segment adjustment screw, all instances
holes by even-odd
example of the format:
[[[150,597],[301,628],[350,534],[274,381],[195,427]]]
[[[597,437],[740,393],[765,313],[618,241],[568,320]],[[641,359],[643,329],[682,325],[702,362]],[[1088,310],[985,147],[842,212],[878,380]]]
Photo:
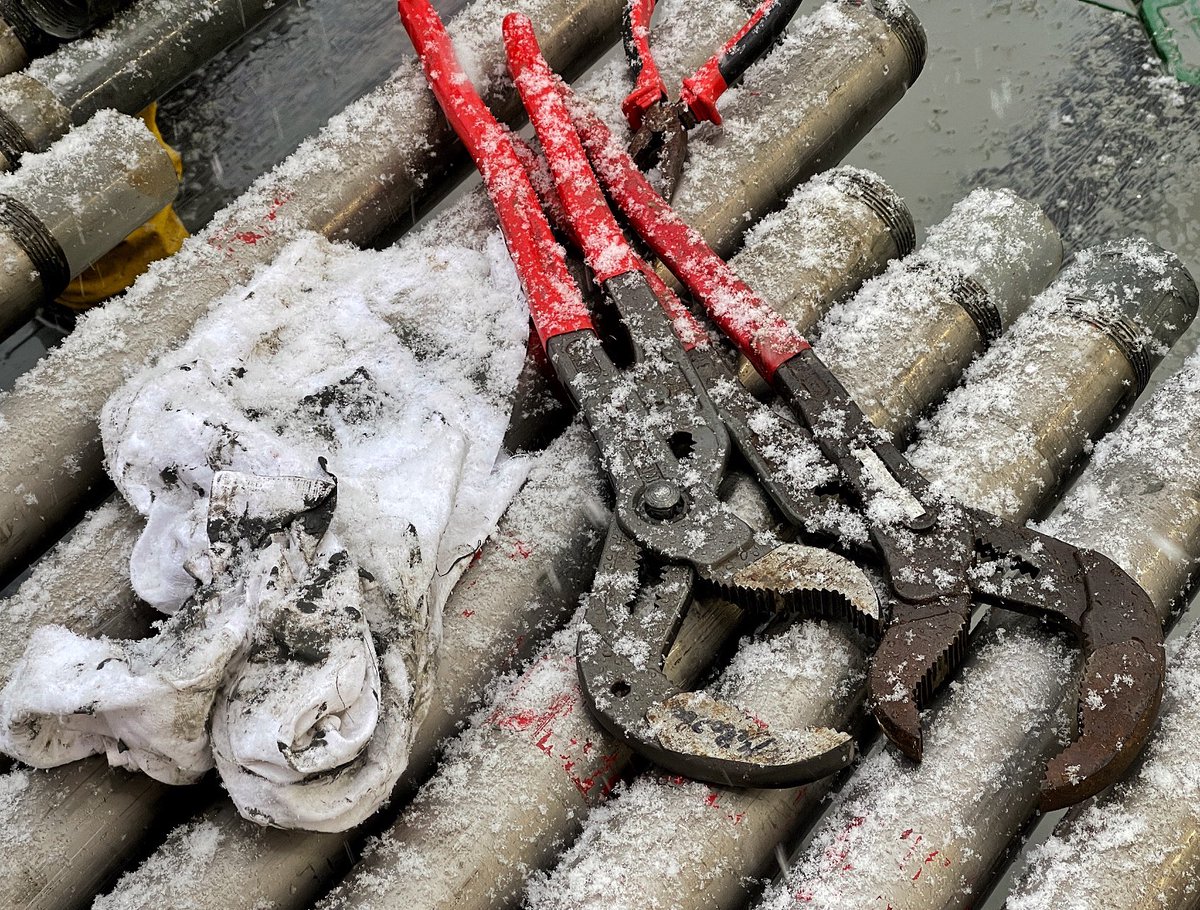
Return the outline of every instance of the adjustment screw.
[[[660,479],[651,482],[645,487],[642,498],[648,513],[651,517],[662,520],[670,519],[678,514],[683,504],[683,495],[678,486],[667,480]]]

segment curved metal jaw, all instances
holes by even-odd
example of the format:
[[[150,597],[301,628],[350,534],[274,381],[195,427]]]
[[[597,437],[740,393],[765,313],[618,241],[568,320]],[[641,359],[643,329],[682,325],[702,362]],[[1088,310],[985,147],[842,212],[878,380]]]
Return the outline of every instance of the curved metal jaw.
[[[1073,804],[1100,792],[1123,777],[1143,749],[1154,728],[1161,703],[1165,681],[1165,653],[1160,622],[1148,595],[1119,567],[1096,552],[1081,549],[1076,555],[1087,589],[1088,607],[1082,618],[1080,633],[1084,659],[1080,677],[1080,688],[1077,711],[1078,729],[1076,738],[1048,763],[1041,791],[1041,810],[1047,811]]]
[[[1041,617],[1072,634],[1082,651],[1077,737],[1049,762],[1041,790],[1042,811],[1068,806],[1097,794],[1121,778],[1141,752],[1154,727],[1162,696],[1166,665],[1159,619],[1147,594],[1113,562],[1093,551],[1078,549],[1047,535],[983,514],[974,514],[976,559],[970,574],[972,593],[984,602]],[[906,755],[920,761],[924,749],[919,712],[946,678],[964,660],[971,615],[970,599],[920,606],[900,605],[872,660],[868,683],[873,712],[888,738]]]
[[[970,603],[955,604],[963,609],[953,609],[940,604],[889,626],[872,658],[868,674],[868,689],[872,711],[884,734],[909,758],[919,762],[923,755],[923,737],[919,712],[950,673],[963,662],[970,624]]]
[[[638,547],[615,527],[606,546],[599,581],[587,607],[587,622],[576,647],[582,695],[598,722],[612,735],[666,770],[715,785],[762,788],[792,787],[820,779],[847,767],[857,752],[850,734],[820,726],[797,731],[772,729],[744,709],[701,692],[689,692],[663,674],[662,665],[690,600],[692,571],[678,563],[665,566],[659,578],[638,588]],[[879,603],[872,584],[853,563],[829,551],[793,544],[758,548],[723,575],[719,585],[742,603],[824,616],[856,614],[873,623],[879,622]]]
[[[658,170],[661,177],[661,196],[669,202],[681,177],[688,153],[688,128],[680,109],[687,110],[680,104],[662,102],[651,107],[644,116],[642,123],[630,142],[629,153],[642,171]]]

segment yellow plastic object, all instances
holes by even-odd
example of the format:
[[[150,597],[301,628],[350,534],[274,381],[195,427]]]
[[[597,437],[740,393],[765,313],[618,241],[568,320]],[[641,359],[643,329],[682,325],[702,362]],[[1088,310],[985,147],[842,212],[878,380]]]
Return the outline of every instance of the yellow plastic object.
[[[57,302],[75,310],[85,310],[124,290],[155,261],[172,255],[180,249],[189,233],[169,204],[73,280],[65,291],[57,298]],[[163,138],[156,123],[157,102],[154,102],[141,113],[141,117],[168,154],[178,175],[182,177],[182,158]]]

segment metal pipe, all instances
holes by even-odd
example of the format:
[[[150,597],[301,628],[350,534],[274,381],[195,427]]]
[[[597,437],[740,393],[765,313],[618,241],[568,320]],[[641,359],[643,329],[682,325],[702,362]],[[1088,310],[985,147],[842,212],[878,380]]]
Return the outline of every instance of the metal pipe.
[[[28,12],[22,0],[0,0],[0,76],[24,69],[32,59],[45,53],[57,42],[38,26]]]
[[[0,582],[18,572],[61,527],[102,474],[97,428],[98,411],[128,373],[151,360],[185,334],[212,302],[244,280],[300,231],[312,230],[340,240],[364,244],[409,216],[418,196],[428,193],[455,160],[448,128],[441,120],[414,59],[405,61],[391,80],[331,120],[328,126],[222,213],[202,232],[187,241],[181,251],[144,274],[121,299],[109,302],[24,376],[0,402],[6,437],[0,452]],[[491,73],[504,68],[498,21],[510,7],[530,13],[551,63],[564,71],[584,65],[616,34],[622,0],[480,0],[460,13],[449,27],[457,40],[474,48],[480,71]],[[488,84],[488,100],[495,110],[512,115],[518,104],[508,82]]]
[[[892,260],[909,256],[915,243],[915,229],[911,215],[901,199],[873,173],[844,166],[808,181],[809,193],[826,182],[825,199],[813,199],[810,205],[835,206],[836,210],[810,225],[791,217],[767,217],[748,233],[746,244],[754,247],[753,255],[740,255],[731,262],[739,276],[803,334],[810,333],[831,306],[856,292],[866,280],[880,273]],[[767,385],[744,357],[739,356],[738,377],[745,386],[761,396],[770,393]],[[828,236],[814,236],[824,223]],[[840,280],[838,286],[828,286],[829,279]]]
[[[23,0],[23,6],[27,14],[43,32],[61,39],[75,39],[90,31],[112,16],[116,11],[128,4],[129,0]]]
[[[925,34],[915,15],[905,4],[869,1],[826,3],[797,27],[793,26],[779,46],[754,69],[755,76],[722,100],[723,131],[708,142],[690,145],[687,184],[678,188],[672,204],[688,221],[703,210],[711,244],[721,252],[734,247],[746,228],[746,213],[769,210],[782,202],[797,183],[838,163],[902,96],[922,71],[926,52]],[[751,155],[761,163],[750,176],[730,186],[716,180],[729,160]],[[758,95],[755,86],[770,87]]]
[[[629,907],[732,908],[743,906],[760,878],[772,870],[776,845],[789,842],[819,810],[832,781],[789,790],[732,790],[680,784],[661,775],[646,775],[633,782],[612,806],[589,820],[580,839],[548,877],[530,889],[530,910],[581,910],[624,901]],[[948,367],[955,362],[926,356],[920,336],[911,339],[905,330],[923,326],[935,334],[944,322],[960,318],[948,306],[930,307],[922,292],[905,292],[899,277],[914,275],[921,281],[929,270],[910,267],[912,261],[952,261],[956,274],[986,275],[991,287],[1025,289],[1037,284],[1062,246],[1037,207],[1004,194],[976,192],[930,233],[929,246],[870,281],[854,299],[834,309],[843,325],[864,325],[849,350],[874,350],[876,359],[886,359],[912,388],[904,398],[921,406],[897,413],[888,430],[902,436],[921,411],[959,377]],[[819,622],[803,622],[788,634],[803,643],[796,651],[756,642],[742,648],[721,685],[737,704],[789,730],[816,724],[847,727],[862,708],[865,658],[856,638],[846,628]],[[895,394],[890,373],[869,366],[863,379],[849,370],[863,359],[844,358],[839,379],[872,399]],[[1007,231],[1012,248],[1029,256],[1032,262],[996,251],[991,243],[973,247],[958,238],[990,235],[978,225]],[[788,312],[800,332],[809,333],[823,313],[819,307],[805,306]],[[749,674],[741,668],[755,650],[766,650],[771,671]],[[1002,297],[1015,312],[1025,308],[1013,289]],[[881,312],[884,299],[891,310]]]
[[[919,415],[955,384],[965,368],[1017,318],[1058,272],[1062,261],[1062,240],[1041,209],[1007,191],[978,189],[957,204],[943,222],[931,229],[921,250],[867,285],[853,301],[834,309],[822,325],[818,345],[823,360],[840,376],[845,376],[848,390],[876,425],[894,435],[914,425]],[[881,340],[889,338],[887,357],[879,356]]]
[[[33,61],[25,71],[0,77],[0,169],[12,170],[25,153],[44,151],[72,125],[81,125],[102,109],[112,109],[129,114],[137,113],[283,5],[277,0],[198,0],[183,4],[168,0],[138,0],[89,38],[64,44],[52,53]]]
[[[763,904],[769,908],[863,906],[875,902],[895,908],[968,907],[987,888],[1007,849],[1036,808],[1043,764],[1071,726],[1074,672],[1060,642],[1038,630],[1032,621],[1005,622],[993,615],[990,628],[980,635],[955,687],[932,713],[921,764],[906,763],[885,747],[866,758],[780,886],[771,890]],[[1197,305],[1195,286],[1177,258],[1145,241],[1127,241],[1084,253],[969,372],[967,381],[935,416],[930,437],[916,447],[913,460],[950,492],[971,505],[989,507],[1010,518],[1028,519],[1057,489],[1051,466],[1065,471],[1082,445],[1136,387],[1134,377],[1148,372],[1191,319]],[[1031,464],[1031,453],[1048,454],[1040,483],[1030,483],[1019,468]]]
[[[915,448],[911,458],[916,467],[941,470],[945,491],[991,512],[1027,517],[1028,503],[1043,501],[1077,461],[1087,441],[1107,417],[1141,393],[1155,364],[1191,321],[1196,309],[1196,285],[1176,257],[1149,242],[1128,240],[1085,251],[1013,327],[1010,344],[988,352],[970,372],[970,384],[996,390],[988,397],[967,388],[953,394],[934,417],[930,437]],[[976,466],[994,466],[982,477]],[[1032,421],[1027,414],[1043,415]]]
[[[14,769],[0,777],[0,791],[7,795],[0,803],[0,905],[8,908],[83,906],[117,860],[136,844],[138,835],[150,826],[170,789],[148,778],[111,771],[101,756],[50,772]],[[56,621],[84,633],[124,636],[142,633],[149,627],[149,611],[137,605],[128,580],[129,559],[142,523],[139,515],[115,500],[99,508],[43,560],[16,592],[0,603],[0,685],[4,684],[36,625]],[[115,857],[87,849],[98,830],[117,823],[130,834],[126,842],[110,845]],[[52,828],[43,822],[52,816],[57,822]],[[39,894],[57,895],[47,902],[40,899]]]
[[[769,218],[770,230],[752,230],[744,250],[733,261],[741,273],[761,276],[776,292],[806,299],[816,309],[827,309],[849,283],[856,284],[884,267],[887,248],[899,249],[912,232],[906,210],[875,175],[855,171],[851,177],[837,169],[798,188],[783,211]],[[178,897],[176,890],[211,895],[214,908],[248,907],[256,901],[275,901],[281,906],[302,906],[318,878],[328,878],[343,853],[344,839],[270,832],[236,819],[226,805],[210,810],[200,822],[177,831],[159,854],[120,885],[112,897],[123,901],[122,907],[160,905]],[[483,674],[502,671],[493,656],[445,654],[439,667],[438,691],[452,688],[462,693],[454,710],[448,710],[436,725],[427,719],[421,742],[413,756],[424,754],[461,722],[469,696],[483,689]],[[524,608],[520,587],[512,587],[510,597],[488,599],[491,608],[472,606],[474,628],[506,642],[524,636],[527,647],[538,639],[512,627]],[[478,231],[483,208],[472,199],[418,233],[451,233],[459,239]],[[195,852],[199,841],[209,842],[215,830],[221,836],[204,871],[182,881],[178,871],[181,858]],[[824,272],[798,257],[778,258],[779,242],[804,235],[812,242],[812,261],[829,263],[833,271]],[[571,520],[570,500],[563,496],[556,522]],[[446,643],[452,642],[456,611],[448,609]],[[455,677],[474,671],[468,685]],[[730,169],[724,179],[743,173]],[[414,758],[414,768],[428,767]],[[409,782],[422,778],[417,770]],[[738,163],[753,168],[754,161]],[[271,869],[269,876],[255,870]]]
[[[37,305],[54,298],[91,264],[174,199],[180,183],[168,154],[140,120],[113,112],[103,112],[53,145],[46,153],[29,156],[17,172],[0,179],[0,303],[0,337],[5,337],[30,318]]]
[[[73,534],[50,551],[15,592],[0,602],[0,687],[7,683],[12,667],[23,653],[35,626],[51,623],[64,625],[81,634],[128,637],[142,633],[148,626],[149,610],[138,607],[130,585],[128,568],[134,542],[141,531],[143,520],[128,506],[114,497],[82,521]]]
[[[1200,677],[1200,630],[1193,629],[1169,664],[1161,724],[1137,772],[1090,805],[1063,820],[1045,845],[1034,852],[1005,906],[1013,910],[1067,907],[1085,910],[1120,906],[1132,910],[1179,910],[1196,906],[1200,866],[1200,802],[1197,797],[1195,730],[1200,726],[1196,682]],[[1062,510],[1051,518],[1056,533],[1069,533],[1110,555],[1133,575],[1161,607],[1178,602],[1200,558],[1200,432],[1200,360],[1193,357],[1097,451],[1093,469],[1084,474]]]

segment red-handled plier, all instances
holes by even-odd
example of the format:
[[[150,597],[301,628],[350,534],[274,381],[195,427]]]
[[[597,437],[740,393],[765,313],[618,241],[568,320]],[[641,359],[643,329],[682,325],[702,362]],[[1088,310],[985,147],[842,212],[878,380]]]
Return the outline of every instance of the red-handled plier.
[[[697,580],[744,604],[843,618],[881,640],[868,677],[873,711],[888,737],[914,759],[922,753],[918,710],[963,659],[974,599],[1046,617],[1074,635],[1084,651],[1079,735],[1048,767],[1042,802],[1047,808],[1087,798],[1127,770],[1148,738],[1161,700],[1164,670],[1161,630],[1148,596],[1112,561],[1018,525],[938,498],[883,433],[874,428],[802,338],[727,267],[652,188],[602,122],[579,106],[541,58],[529,19],[513,14],[504,21],[510,67],[548,160],[557,195],[555,206],[635,341],[635,364],[621,370],[608,358],[540,207],[519,153],[462,75],[440,21],[426,0],[399,0],[400,10],[436,95],[476,161],[493,199],[547,357],[592,429],[615,495],[615,513],[577,653],[582,689],[599,723],[638,751],[673,771],[716,783],[787,787],[829,774],[852,759],[854,742],[843,732],[817,729],[786,737],[762,729],[735,708],[672,684],[662,670]],[[795,531],[811,539],[828,530],[823,493],[839,495],[838,515],[855,519],[864,532],[816,547],[753,533],[717,497],[731,438]],[[699,324],[630,248],[607,207],[601,185],[633,227],[725,333],[773,384],[798,421],[786,421],[741,390]],[[806,452],[815,459],[797,477],[792,460]],[[881,594],[858,564],[869,562],[885,589]],[[834,549],[855,551],[853,562]]]
[[[635,134],[630,144],[630,154],[645,171],[657,166],[661,175],[662,195],[670,200],[687,158],[687,132],[701,122],[722,123],[716,102],[729,86],[737,82],[754,63],[778,40],[800,6],[801,0],[763,0],[737,34],[692,75],[684,79],[677,100],[671,100],[650,48],[650,22],[657,0],[628,0],[622,20],[622,42],[636,85],[622,102],[622,110]]]

